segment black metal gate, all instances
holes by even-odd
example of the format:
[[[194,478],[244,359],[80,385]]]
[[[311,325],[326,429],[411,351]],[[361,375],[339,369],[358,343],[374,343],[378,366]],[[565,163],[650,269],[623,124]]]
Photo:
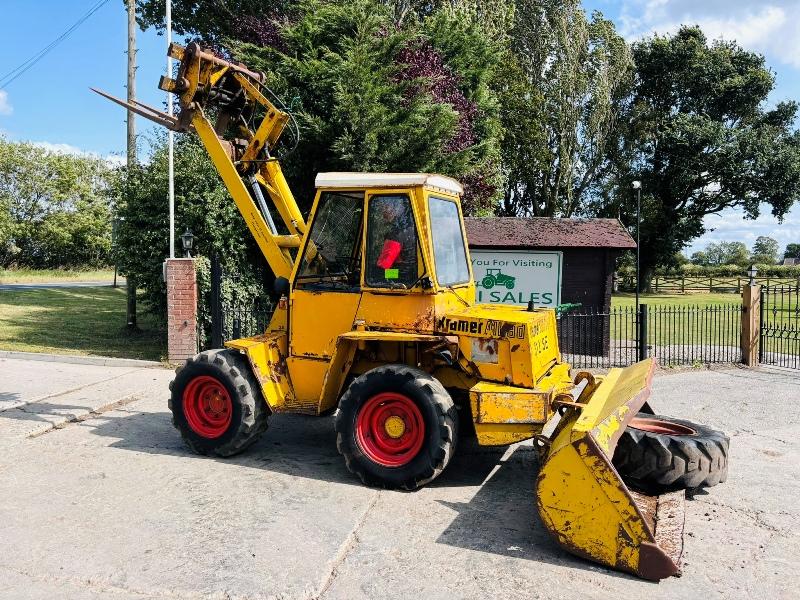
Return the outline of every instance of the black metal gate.
[[[201,350],[221,348],[226,341],[258,335],[265,331],[270,321],[274,307],[268,296],[242,298],[237,292],[238,275],[234,273],[226,273],[217,257],[213,256],[210,262],[210,288],[201,300],[203,306],[198,324],[198,339]]]
[[[800,368],[800,286],[778,286],[774,287],[761,287],[760,316],[759,359],[760,363],[792,368]]]

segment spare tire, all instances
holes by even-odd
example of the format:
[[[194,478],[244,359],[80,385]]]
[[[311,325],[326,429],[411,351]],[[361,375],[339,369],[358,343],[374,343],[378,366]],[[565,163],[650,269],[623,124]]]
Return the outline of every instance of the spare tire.
[[[613,458],[614,466],[627,484],[642,491],[655,494],[689,488],[710,487],[727,479],[729,439],[724,433],[690,421],[659,415],[640,413],[630,423],[619,439]]]

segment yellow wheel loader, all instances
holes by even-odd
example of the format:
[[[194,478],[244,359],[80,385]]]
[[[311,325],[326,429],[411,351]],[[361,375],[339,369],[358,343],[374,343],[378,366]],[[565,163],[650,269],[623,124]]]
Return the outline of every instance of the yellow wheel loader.
[[[471,423],[479,444],[496,446],[534,439],[541,457],[535,493],[542,522],[567,550],[605,565],[655,580],[678,573],[683,531],[683,487],[718,484],[727,471],[727,437],[690,423],[644,414],[655,363],[649,359],[599,378],[584,372],[573,374],[560,357],[554,310],[475,303],[475,289],[460,206],[461,184],[447,176],[419,173],[320,173],[316,179],[316,196],[307,222],[301,214],[273,153],[291,117],[264,85],[265,77],[193,45],[169,47],[169,54],[181,62],[176,78],[162,78],[160,88],[177,95],[181,112],[175,117],[99,93],[175,131],[196,131],[275,275],[279,301],[267,329],[259,336],[226,342],[226,349],[201,352],[179,369],[170,389],[173,422],[189,446],[198,453],[228,456],[243,450],[266,430],[268,417],[282,412],[335,416],[338,447],[349,469],[368,485],[413,490],[440,476],[456,450],[460,423]]]

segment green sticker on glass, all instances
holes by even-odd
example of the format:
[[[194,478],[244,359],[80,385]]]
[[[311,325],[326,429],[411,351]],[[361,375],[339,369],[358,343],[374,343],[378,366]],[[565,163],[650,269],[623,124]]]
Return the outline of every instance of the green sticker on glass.
[[[399,269],[394,268],[392,269],[385,269],[385,279],[389,280],[392,279],[399,279]]]

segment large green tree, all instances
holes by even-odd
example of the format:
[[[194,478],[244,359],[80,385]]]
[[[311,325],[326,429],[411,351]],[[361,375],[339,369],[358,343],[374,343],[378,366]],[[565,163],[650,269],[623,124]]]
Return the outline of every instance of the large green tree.
[[[502,73],[503,162],[507,175],[502,212],[511,215],[549,216],[571,216],[584,208],[592,188],[607,164],[607,151],[617,138],[620,113],[632,82],[633,64],[629,47],[610,22],[597,12],[588,18],[579,0],[517,0],[509,52]]]
[[[750,262],[750,254],[745,244],[741,242],[720,242],[708,244],[705,250],[697,252],[692,255],[692,263],[702,266],[735,265],[744,266]]]
[[[8,141],[0,137],[0,265],[47,268],[108,265],[111,240],[112,195],[108,192],[113,175],[113,169],[104,161],[97,158],[52,152],[30,143]]]
[[[778,241],[768,236],[758,236],[754,244],[752,252],[751,261],[760,264],[774,264],[778,261],[779,245]]]
[[[264,260],[200,142],[194,134],[181,134],[176,137],[175,158],[176,225],[178,235],[188,228],[195,236],[195,253],[207,256],[218,252],[227,274],[235,276],[239,299],[244,303],[263,294],[266,272]],[[121,273],[136,281],[143,294],[147,310],[162,317],[166,314],[166,290],[162,275],[162,265],[169,252],[169,226],[166,199],[168,195],[168,152],[164,135],[158,139],[149,162],[121,170],[115,191],[119,198],[116,259]],[[179,238],[175,250],[177,256],[182,256]]]
[[[704,217],[731,207],[739,207],[747,218],[758,217],[762,203],[770,206],[773,215],[782,219],[800,193],[800,135],[794,127],[798,106],[793,102],[781,102],[771,108],[767,98],[774,86],[774,75],[767,67],[762,56],[744,50],[732,41],[709,42],[698,27],[682,27],[675,35],[656,36],[634,44],[633,53],[637,69],[636,86],[623,121],[627,124],[625,134],[611,155],[615,169],[596,199],[596,213],[623,218],[628,225],[636,222],[636,201],[631,185],[634,180],[642,181],[642,207],[641,256],[644,282],[649,280],[656,266],[670,264],[676,252],[682,249],[689,241],[705,232]]]
[[[784,258],[795,258],[800,259],[800,243],[789,243],[786,247],[784,254]]]
[[[172,23],[173,29],[178,34],[198,38],[208,43],[222,42],[229,38],[239,39],[243,36],[250,36],[262,34],[267,30],[275,30],[270,21],[264,21],[263,17],[283,18],[297,2],[290,0],[278,0],[271,2],[260,0],[171,0]],[[137,21],[143,29],[152,26],[163,31],[166,6],[166,0],[136,0]]]

